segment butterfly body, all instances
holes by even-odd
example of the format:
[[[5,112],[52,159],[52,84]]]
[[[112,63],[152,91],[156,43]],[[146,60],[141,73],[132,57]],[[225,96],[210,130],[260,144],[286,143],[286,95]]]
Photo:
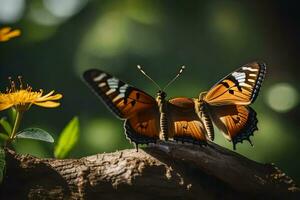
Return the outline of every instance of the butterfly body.
[[[127,138],[138,146],[138,144],[142,144],[155,143],[158,139],[165,140],[172,139],[178,141],[199,144],[206,144],[207,139],[214,140],[214,133],[213,122],[223,133],[224,137],[228,140],[233,142],[234,150],[236,143],[247,140],[252,144],[249,138],[257,128],[257,123],[256,112],[249,105],[254,102],[257,96],[266,71],[266,66],[262,63],[254,62],[243,66],[228,75],[206,92],[200,93],[199,98],[191,98],[181,97],[167,100],[165,91],[158,91],[156,98],[154,98],[143,91],[131,86],[103,71],[95,69],[88,70],[83,75],[85,80],[92,89],[116,116],[124,121],[124,127]],[[148,76],[139,68],[144,75]],[[182,72],[183,67],[180,72],[175,78]]]
[[[195,111],[200,119],[202,120],[206,131],[206,135],[208,136],[210,140],[214,140],[214,131],[213,124],[211,118],[209,109],[209,105],[203,100],[203,95],[204,97],[205,93],[201,93],[199,96],[201,97],[199,99],[195,99]]]
[[[159,108],[160,116],[160,131],[159,138],[162,140],[168,140],[169,136],[168,134],[169,130],[169,125],[167,111],[168,113],[168,101],[164,98],[166,98],[166,93],[160,90],[160,91],[157,92],[157,96],[156,98],[157,104]]]

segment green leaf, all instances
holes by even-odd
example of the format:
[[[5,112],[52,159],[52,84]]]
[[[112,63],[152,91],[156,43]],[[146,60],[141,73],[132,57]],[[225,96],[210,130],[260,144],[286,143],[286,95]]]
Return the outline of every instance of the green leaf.
[[[16,138],[21,138],[30,139],[39,140],[51,143],[55,142],[54,141],[53,137],[47,132],[44,130],[37,128],[29,128],[21,131],[17,134]]]
[[[0,140],[4,140],[5,141],[9,139],[8,135],[7,135],[4,133],[0,133]]]
[[[56,146],[55,147],[54,154],[56,158],[65,158],[70,152],[73,148],[77,142],[79,138],[79,122],[78,117],[74,117],[66,126],[61,133]]]
[[[9,122],[4,118],[4,117],[0,119],[0,123],[1,125],[7,133],[9,136],[11,134],[12,130],[12,128]]]
[[[5,164],[6,166],[5,157],[5,153],[3,149],[1,147],[0,149],[0,183],[2,183],[4,176]]]

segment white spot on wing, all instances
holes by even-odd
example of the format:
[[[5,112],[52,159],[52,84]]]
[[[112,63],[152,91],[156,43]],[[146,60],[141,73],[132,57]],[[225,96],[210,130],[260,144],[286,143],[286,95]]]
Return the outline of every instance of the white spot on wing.
[[[128,89],[128,84],[126,84],[124,85],[119,88],[119,92],[122,94],[125,94],[127,87]]]
[[[237,79],[244,79],[246,77],[245,73],[241,72],[233,72],[232,75],[233,76]]]
[[[103,78],[107,76],[105,73],[102,73],[98,76],[93,78],[93,81],[97,82],[102,80]]]
[[[259,70],[254,68],[248,67],[242,67],[243,70],[254,71],[252,72],[257,71]]]
[[[244,83],[245,82],[245,78],[241,79],[237,79],[239,83]]]
[[[254,83],[256,81],[253,79],[248,79],[248,81]]]
[[[113,102],[115,102],[120,99],[125,97],[125,94],[121,94],[120,92],[120,94],[116,96],[113,100]]]
[[[119,80],[115,78],[111,78],[107,80],[108,84],[111,89],[117,89],[118,88]]]
[[[240,86],[252,88],[252,86],[244,82],[239,84]]]
[[[107,95],[109,95],[116,91],[116,89],[111,89],[107,91],[106,94]]]
[[[97,85],[100,87],[103,87],[107,85],[106,82],[103,82]]]
[[[258,75],[254,74],[249,74],[250,77],[256,77]]]

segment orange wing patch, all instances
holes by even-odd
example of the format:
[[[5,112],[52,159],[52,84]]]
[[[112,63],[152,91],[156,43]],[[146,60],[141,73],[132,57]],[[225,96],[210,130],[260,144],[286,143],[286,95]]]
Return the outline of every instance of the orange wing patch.
[[[155,100],[150,96],[141,91],[132,89],[134,90],[132,90],[128,92],[128,96],[119,99],[115,101],[114,102],[115,105],[125,118],[129,118],[134,115],[138,112],[142,110],[144,110],[152,108],[152,107],[157,105]],[[111,95],[119,95],[115,93]],[[117,97],[113,97],[111,98],[115,98]]]
[[[177,98],[169,101],[170,103],[168,107],[169,109],[170,124],[169,131],[170,137],[177,141],[188,142],[192,143],[205,144],[206,142],[205,131],[204,127],[202,123],[199,119],[194,110],[194,102],[192,99],[186,98]]]
[[[249,88],[245,88],[244,90],[239,89],[236,85],[232,80],[223,80],[220,84],[216,85],[211,91],[209,91],[205,97],[205,101],[211,104],[218,105],[216,104],[226,105],[230,104],[247,105],[251,102],[249,102],[249,97],[251,96],[251,92]]]
[[[235,150],[236,143],[244,141],[242,140],[248,140],[252,146],[252,144],[249,138],[257,128],[257,123],[256,112],[251,108],[247,106],[231,105],[225,106],[212,106],[211,109],[212,120],[223,133],[226,139],[233,142],[233,146]]]
[[[254,102],[257,96],[266,72],[266,65],[262,63],[253,62],[243,66],[237,70],[225,77],[208,91],[204,98],[206,102],[212,105],[248,105]]]
[[[151,109],[149,109],[138,112],[138,113],[125,121],[124,125],[127,138],[129,139],[137,145],[142,144],[155,143],[157,139],[159,139],[160,126],[159,123],[159,113],[158,108],[154,107]]]
[[[171,130],[173,134],[173,139],[177,141],[179,141],[193,143],[205,144],[207,140],[204,133],[203,134],[204,128],[203,130],[203,125],[199,120],[195,120],[187,118],[184,118],[186,119],[176,121],[175,120],[172,128],[171,126]]]

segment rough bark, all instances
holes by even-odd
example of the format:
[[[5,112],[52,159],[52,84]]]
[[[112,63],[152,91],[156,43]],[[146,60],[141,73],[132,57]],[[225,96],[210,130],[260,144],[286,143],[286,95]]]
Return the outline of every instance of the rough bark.
[[[187,144],[180,144],[169,142],[160,142],[160,143],[141,149],[137,152],[133,149],[95,155],[77,159],[58,160],[54,159],[41,159],[28,155],[19,155],[11,150],[6,149],[6,160],[7,164],[6,175],[0,190],[0,199],[108,199],[181,199],[235,199],[239,198],[248,199],[300,199],[300,191],[292,179],[272,164],[261,164],[250,160],[236,153],[214,144],[209,144],[205,146],[199,146]]]

